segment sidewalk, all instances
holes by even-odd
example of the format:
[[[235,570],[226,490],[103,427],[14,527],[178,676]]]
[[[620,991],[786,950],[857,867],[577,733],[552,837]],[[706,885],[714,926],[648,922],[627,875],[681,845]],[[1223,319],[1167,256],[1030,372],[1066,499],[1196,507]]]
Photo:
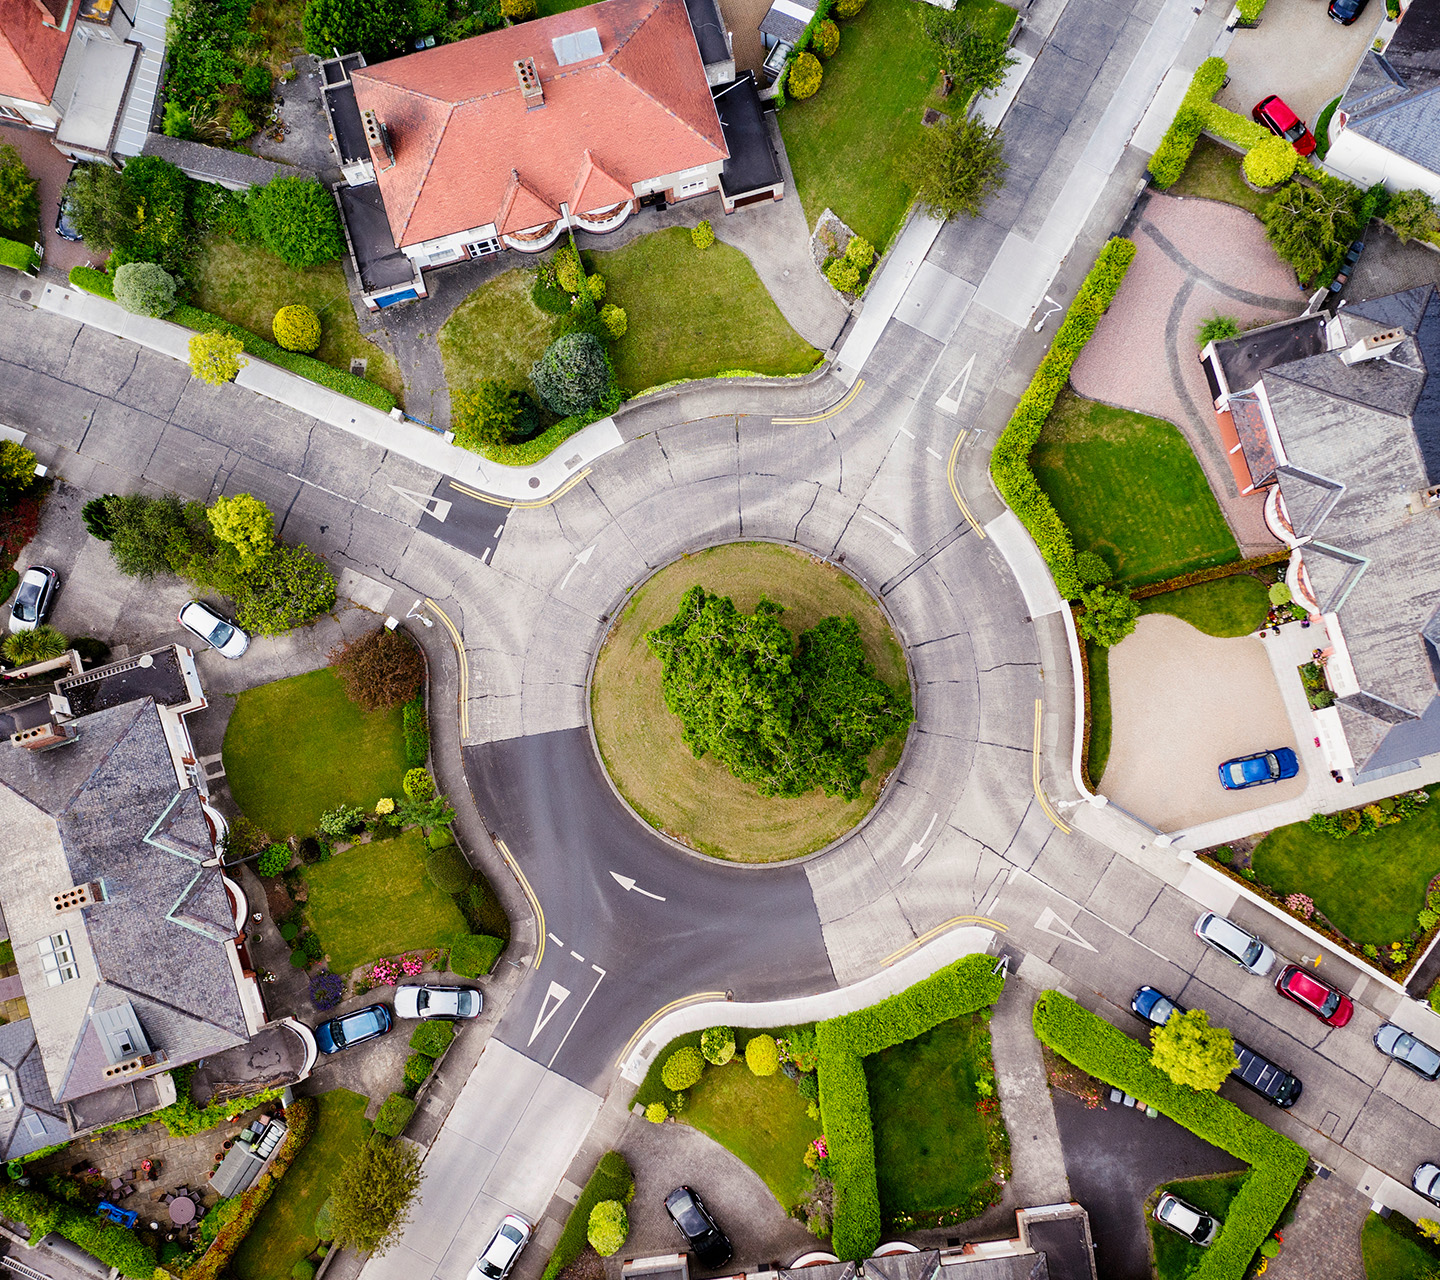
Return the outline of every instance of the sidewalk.
[[[1040,991],[1012,973],[991,1018],[992,1052],[1003,1116],[1011,1141],[1012,1173],[1009,1186],[1010,1197],[1020,1206],[1064,1203],[1072,1199],[1058,1127],[1039,1042],[1033,1032],[1032,1009]]]

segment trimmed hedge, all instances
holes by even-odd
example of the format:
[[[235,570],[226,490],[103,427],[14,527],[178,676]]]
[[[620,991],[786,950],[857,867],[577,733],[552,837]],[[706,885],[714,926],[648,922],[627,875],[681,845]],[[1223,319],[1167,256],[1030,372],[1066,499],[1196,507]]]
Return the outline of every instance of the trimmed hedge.
[[[1042,994],[1033,1011],[1034,1031],[1042,1042],[1087,1073],[1140,1099],[1208,1142],[1252,1166],[1252,1172],[1226,1214],[1221,1232],[1191,1273],[1192,1280],[1240,1280],[1288,1204],[1306,1170],[1309,1156],[1303,1148],[1217,1095],[1179,1085],[1151,1064],[1148,1048],[1053,989]]]
[[[448,963],[451,971],[461,976],[474,979],[490,973],[493,969],[506,944],[502,939],[487,935],[470,934],[457,940],[452,946]]]
[[[49,1233],[57,1232],[99,1260],[133,1280],[152,1280],[156,1267],[156,1254],[127,1229],[55,1199],[36,1187],[22,1188],[8,1182],[0,1185],[0,1215],[30,1227],[32,1246]]]
[[[981,953],[964,957],[911,987],[871,1007],[816,1024],[821,1119],[827,1142],[834,1193],[832,1249],[841,1259],[856,1261],[869,1257],[880,1240],[882,1223],[875,1163],[873,1128],[862,1058],[918,1036],[949,1019],[969,1014],[996,1002],[1003,989],[1005,976],[993,973],[994,959]]]
[[[1165,190],[1180,178],[1202,131],[1207,127],[1206,110],[1224,82],[1228,68],[1223,58],[1211,57],[1202,62],[1195,73],[1170,126],[1151,159],[1149,169],[1155,186]]]
[[[406,1084],[417,1087],[430,1075],[435,1066],[435,1060],[430,1056],[423,1053],[415,1052],[408,1056],[404,1065],[403,1077]]]
[[[26,273],[33,272],[38,266],[40,261],[31,245],[0,238],[0,264]]]
[[[382,1105],[374,1121],[374,1131],[387,1137],[399,1137],[417,1107],[414,1100],[397,1093],[391,1093]]]
[[[993,449],[989,468],[997,490],[1028,530],[1049,567],[1062,596],[1068,600],[1077,597],[1081,587],[1072,535],[1032,472],[1028,459],[1060,392],[1065,388],[1073,363],[1094,332],[1122,282],[1137,249],[1130,241],[1117,237],[1107,242],[1081,285],[1054,340]]]
[[[542,1280],[555,1280],[561,1271],[575,1261],[586,1247],[590,1214],[597,1204],[610,1199],[627,1205],[635,1195],[634,1175],[622,1154],[610,1150],[602,1157],[588,1180],[568,1218],[544,1271]]]
[[[447,1021],[432,1020],[423,1022],[417,1027],[410,1037],[409,1046],[418,1053],[434,1059],[439,1057],[443,1054],[455,1037],[454,1025]]]
[[[1273,565],[1289,559],[1292,552],[1288,547],[1278,551],[1201,570],[1189,572],[1164,581],[1138,588],[1130,593],[1132,599],[1139,600],[1195,585],[1228,577]]]

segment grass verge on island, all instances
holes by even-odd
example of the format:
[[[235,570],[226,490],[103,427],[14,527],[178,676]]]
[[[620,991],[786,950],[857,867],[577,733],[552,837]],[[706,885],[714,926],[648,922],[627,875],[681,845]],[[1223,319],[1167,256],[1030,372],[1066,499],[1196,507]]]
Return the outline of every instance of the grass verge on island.
[[[1086,760],[1086,767],[1092,787],[1098,787],[1103,776],[1111,746],[1113,718],[1109,679],[1109,648],[1087,640],[1082,642],[1085,646],[1088,675],[1088,708],[1090,716],[1090,732]]]
[[[426,874],[426,844],[419,829],[412,829],[393,839],[359,845],[305,869],[304,876],[309,889],[307,908],[312,926],[322,940],[333,972],[344,974],[359,965],[401,952],[446,947],[470,931],[452,896],[438,888]]]
[[[652,825],[710,855],[750,863],[782,860],[819,849],[855,825],[872,807],[904,744],[898,736],[872,752],[861,797],[851,803],[816,790],[794,799],[761,797],[708,755],[697,760],[682,740],[680,720],[667,709],[661,688],[660,663],[646,645],[645,633],[670,621],[687,589],[699,583],[712,593],[732,597],[737,608],[749,613],[763,595],[786,607],[780,621],[795,635],[831,615],[853,615],[859,624],[865,652],[880,679],[893,688],[907,681],[904,655],[882,613],[860,584],[840,570],[776,543],[733,543],[689,556],[663,569],[635,592],[603,645],[591,687],[591,713],[600,753],[614,783],[639,815]]]
[[[276,839],[313,833],[323,812],[343,803],[372,810],[381,797],[401,797],[405,762],[401,709],[367,713],[350,700],[334,671],[328,667],[241,692],[226,728],[222,757],[232,797],[248,818]]]
[[[1146,1211],[1154,1258],[1157,1280],[1186,1280],[1203,1253],[1200,1247],[1154,1220],[1152,1210],[1160,1192],[1167,1192],[1176,1196],[1191,1206],[1223,1223],[1231,1204],[1250,1175],[1249,1170],[1239,1172],[1187,1179],[1165,1184],[1147,1200]]]
[[[1413,1222],[1401,1215],[1392,1213],[1388,1218],[1372,1212],[1367,1217],[1362,1229],[1361,1244],[1367,1280],[1430,1280],[1440,1272],[1440,1247],[1422,1236]]]
[[[314,1230],[315,1215],[329,1195],[329,1188],[337,1170],[366,1137],[368,1128],[363,1117],[369,1098],[339,1087],[318,1096],[317,1130],[261,1211],[230,1266],[239,1280],[290,1280],[293,1266],[314,1250],[319,1240]]]

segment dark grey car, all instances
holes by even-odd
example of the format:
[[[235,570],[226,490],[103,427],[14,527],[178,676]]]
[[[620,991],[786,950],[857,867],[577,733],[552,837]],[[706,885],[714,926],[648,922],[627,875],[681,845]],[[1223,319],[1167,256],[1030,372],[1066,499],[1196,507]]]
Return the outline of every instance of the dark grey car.
[[[1378,1028],[1373,1038],[1374,1045],[1383,1053],[1427,1080],[1440,1079],[1440,1052],[1395,1024],[1386,1022]]]

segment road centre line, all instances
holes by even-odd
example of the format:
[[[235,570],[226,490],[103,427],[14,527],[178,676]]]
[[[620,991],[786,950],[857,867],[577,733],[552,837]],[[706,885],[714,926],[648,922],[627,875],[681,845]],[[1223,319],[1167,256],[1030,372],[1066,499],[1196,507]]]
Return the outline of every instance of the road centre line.
[[[984,530],[971,512],[960,491],[955,476],[956,463],[961,444],[968,432],[963,428],[957,436],[950,453],[946,471],[947,480],[952,496],[963,516],[980,539],[984,540],[987,536]]]
[[[925,451],[938,461],[943,461],[942,455],[935,451],[932,447],[926,446]]]
[[[1034,743],[1032,755],[1032,776],[1034,793],[1043,811],[1052,823],[1063,833],[1070,834],[1072,829],[1056,814],[1042,788],[1040,763],[1041,753],[1042,700],[1038,697],[1035,701],[1034,730]]]
[[[854,401],[865,384],[864,378],[858,378],[855,383],[841,399],[827,409],[816,414],[797,417],[771,417],[772,425],[809,425],[823,421],[841,412]]]
[[[570,949],[569,954],[578,961],[584,964],[585,957],[572,949]]]
[[[454,480],[447,481],[452,488],[487,504],[510,509],[534,509],[550,505],[566,494],[591,472],[592,468],[587,467],[570,478],[553,493],[544,499],[532,501],[513,501],[497,498]]]
[[[1001,921],[980,915],[960,915],[945,921],[929,930],[887,957],[882,961],[880,967],[885,968],[942,934],[958,927],[979,924],[1001,933],[1008,931],[1008,926]]]

